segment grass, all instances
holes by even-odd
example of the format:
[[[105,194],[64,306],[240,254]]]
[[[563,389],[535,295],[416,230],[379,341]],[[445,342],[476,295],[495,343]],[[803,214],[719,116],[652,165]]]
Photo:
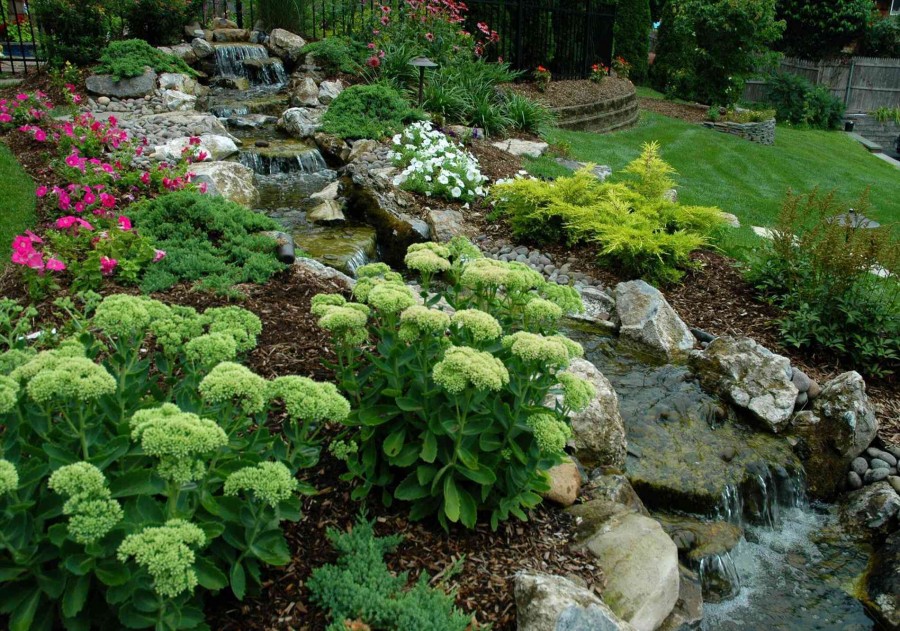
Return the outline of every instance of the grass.
[[[8,147],[0,142],[0,197],[3,201],[4,210],[0,215],[0,248],[6,248],[9,252],[9,245],[14,237],[25,230],[34,226],[36,220],[35,207],[34,183],[21,167]],[[8,256],[3,257],[3,266],[8,262]]]
[[[764,146],[651,112],[642,112],[640,122],[633,128],[604,135],[558,130],[549,132],[549,142],[568,144],[573,158],[583,161],[609,165],[615,174],[639,155],[643,142],[660,141],[663,158],[678,171],[679,200],[689,204],[716,206],[738,216],[742,229],[724,231],[717,242],[729,254],[737,256],[743,248],[752,247],[759,242],[749,226],[773,226],[787,189],[806,193],[817,187],[823,190],[836,190],[839,197],[850,203],[868,188],[871,206],[866,215],[883,224],[893,224],[900,235],[900,197],[897,192],[900,181],[900,170],[872,156],[860,145],[842,133],[778,127],[775,146]],[[536,176],[555,177],[568,172],[549,156],[528,161],[525,168]]]

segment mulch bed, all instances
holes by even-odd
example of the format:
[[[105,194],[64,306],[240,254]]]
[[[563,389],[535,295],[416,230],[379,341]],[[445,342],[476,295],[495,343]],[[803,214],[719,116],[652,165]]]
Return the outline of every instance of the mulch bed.
[[[698,124],[708,120],[708,106],[697,104],[678,103],[670,100],[657,99],[642,97],[638,99],[640,109],[650,111],[673,118],[679,119],[690,123],[694,123]]]
[[[600,84],[589,80],[567,80],[551,81],[544,92],[538,91],[536,83],[532,82],[509,84],[504,86],[518,93],[528,97],[550,108],[587,104],[626,95],[634,90],[633,84],[629,80],[611,77],[606,77]]]

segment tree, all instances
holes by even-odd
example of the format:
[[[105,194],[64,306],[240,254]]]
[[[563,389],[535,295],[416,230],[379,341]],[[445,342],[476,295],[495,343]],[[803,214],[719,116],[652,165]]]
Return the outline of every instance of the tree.
[[[786,27],[780,47],[787,54],[811,60],[817,60],[838,55],[842,49],[864,35],[869,17],[873,10],[873,0],[832,0],[825,2],[814,0],[777,0],[777,17],[785,21]]]
[[[650,0],[620,0],[617,7],[614,34],[614,55],[622,57],[632,65],[631,78],[636,83],[642,83],[647,79],[649,44],[649,34],[651,26],[650,9]]]

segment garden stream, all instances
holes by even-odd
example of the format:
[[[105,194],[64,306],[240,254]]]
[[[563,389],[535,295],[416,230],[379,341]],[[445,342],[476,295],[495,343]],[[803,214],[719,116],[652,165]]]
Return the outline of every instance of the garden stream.
[[[609,379],[617,393],[628,440],[627,476],[643,501],[672,534],[686,525],[701,533],[701,544],[681,559],[700,574],[704,594],[703,629],[869,630],[876,627],[854,594],[868,563],[869,548],[841,528],[834,506],[812,504],[805,499],[802,469],[784,439],[746,428],[728,407],[702,391],[686,367],[658,363],[622,341],[574,325],[568,334],[584,345],[587,358]],[[351,275],[359,266],[377,258],[376,229],[366,225],[323,226],[305,220],[318,201],[309,197],[337,179],[315,145],[289,138],[275,127],[276,118],[289,106],[285,73],[279,60],[269,58],[264,47],[245,44],[219,44],[216,57],[220,77],[249,79],[250,90],[213,87],[209,108],[242,143],[238,161],[253,169],[261,200],[257,210],[280,220],[299,248],[321,262]]]

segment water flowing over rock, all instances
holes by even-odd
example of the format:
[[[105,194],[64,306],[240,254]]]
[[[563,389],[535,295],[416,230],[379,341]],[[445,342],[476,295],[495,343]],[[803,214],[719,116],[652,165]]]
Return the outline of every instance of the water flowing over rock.
[[[86,78],[85,83],[87,90],[96,95],[120,98],[139,98],[153,93],[157,86],[157,73],[150,68],[146,68],[143,74],[136,77],[126,78],[116,81],[112,75],[92,75]]]
[[[290,108],[284,112],[278,122],[278,126],[290,135],[294,137],[302,139],[312,137],[321,127],[321,119],[324,114],[324,110],[320,109],[306,108]]]
[[[691,359],[704,387],[718,394],[740,408],[748,410],[765,428],[777,434],[786,429],[792,417],[798,391],[791,379],[792,374],[789,360],[768,350],[750,338],[735,338],[723,336],[712,341],[704,350],[693,353]]]
[[[886,534],[896,530],[900,524],[898,516],[900,512],[900,496],[887,481],[880,481],[864,487],[847,495],[843,500],[841,508],[841,517],[847,526],[858,531]]]
[[[877,616],[886,627],[893,631],[900,630],[900,529],[887,537],[884,543],[876,553],[868,579],[868,601]]]
[[[192,165],[191,169],[196,175],[194,182],[199,183],[206,183],[208,187],[208,194],[219,195],[231,201],[253,208],[259,203],[259,193],[253,182],[253,170],[237,162],[224,162],[218,161]]]
[[[264,46],[256,44],[242,43],[215,46],[215,71],[219,78],[233,78],[244,79],[249,82],[251,78],[261,85],[278,85],[287,82],[287,76],[280,63],[269,62],[268,52]],[[266,72],[252,72],[248,70],[248,63],[253,61],[264,62],[270,66]],[[251,62],[250,67],[254,67]]]
[[[541,573],[524,572],[517,575],[515,579],[515,594],[518,631],[635,631],[635,627],[617,617],[609,607],[594,593],[563,577]]]
[[[615,320],[620,328],[620,335],[626,338],[636,340],[669,357],[680,356],[694,347],[695,340],[689,329],[665,299],[661,292],[642,280],[636,280],[618,284],[615,289]]]
[[[306,46],[306,42],[299,36],[283,29],[278,28],[271,30],[267,44],[268,49],[276,56],[293,64],[297,62],[301,55],[300,51]]]
[[[195,149],[206,154],[205,161],[214,161],[223,160],[238,153],[238,148],[234,141],[229,137],[211,134],[203,134],[199,136],[200,144],[195,146],[191,144],[191,137],[181,137],[172,139],[164,145],[156,147],[152,158],[161,161],[174,162],[181,158],[184,148]]]
[[[350,276],[354,276],[358,268],[370,262],[375,258],[377,239],[376,232],[371,226],[351,225],[339,226],[341,227],[298,230],[293,234],[296,244],[313,258]]]
[[[255,147],[241,152],[240,161],[260,175],[272,175],[284,173],[316,173],[328,167],[316,147],[291,140],[274,139],[264,147]]]

